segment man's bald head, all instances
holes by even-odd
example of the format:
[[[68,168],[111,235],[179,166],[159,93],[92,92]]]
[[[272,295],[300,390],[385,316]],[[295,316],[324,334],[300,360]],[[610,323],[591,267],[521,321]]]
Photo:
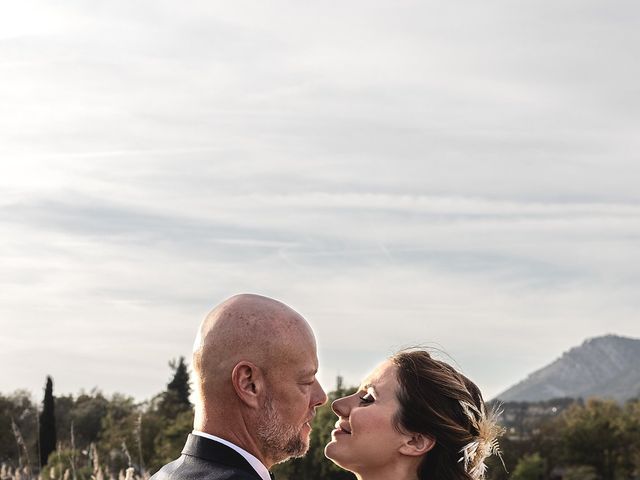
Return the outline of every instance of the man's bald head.
[[[215,395],[230,392],[229,380],[234,366],[241,361],[251,362],[263,369],[266,374],[288,361],[289,354],[300,344],[316,344],[311,328],[301,315],[286,305],[274,299],[254,294],[239,294],[228,299],[216,307],[206,316],[201,325],[194,345],[193,366],[200,394],[203,400],[216,400]]]
[[[212,310],[202,322],[194,346],[193,365],[198,396],[195,410],[194,429],[229,440],[257,457],[267,468],[290,457],[303,455],[308,449],[311,424],[316,408],[326,402],[327,397],[316,378],[318,364],[316,343],[312,330],[302,316],[281,302],[260,295],[242,294],[230,298]]]

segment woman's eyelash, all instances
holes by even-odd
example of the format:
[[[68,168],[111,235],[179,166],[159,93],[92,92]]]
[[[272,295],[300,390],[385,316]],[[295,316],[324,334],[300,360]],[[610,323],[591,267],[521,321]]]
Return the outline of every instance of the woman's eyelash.
[[[359,397],[361,401],[361,403],[373,403],[375,399],[374,398],[370,393],[368,393],[364,395]]]

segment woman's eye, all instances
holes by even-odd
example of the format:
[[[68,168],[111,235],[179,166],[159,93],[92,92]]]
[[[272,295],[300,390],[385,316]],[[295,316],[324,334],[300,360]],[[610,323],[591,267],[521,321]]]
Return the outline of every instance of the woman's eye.
[[[373,403],[375,399],[374,398],[370,393],[368,393],[364,395],[359,397],[362,403],[366,404]]]

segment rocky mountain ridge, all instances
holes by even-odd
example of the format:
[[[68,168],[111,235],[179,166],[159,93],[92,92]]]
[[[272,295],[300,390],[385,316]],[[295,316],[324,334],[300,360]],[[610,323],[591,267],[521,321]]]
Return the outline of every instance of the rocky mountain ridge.
[[[572,348],[550,364],[530,374],[527,378],[495,397],[502,401],[543,401],[561,397],[584,398],[593,397],[610,398],[623,402],[631,398],[640,397],[640,339],[611,335],[606,335],[585,340],[580,346]]]

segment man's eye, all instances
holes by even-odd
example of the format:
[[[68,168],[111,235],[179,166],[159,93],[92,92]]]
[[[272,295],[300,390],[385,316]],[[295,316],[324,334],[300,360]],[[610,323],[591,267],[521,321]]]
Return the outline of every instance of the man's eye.
[[[359,397],[362,403],[366,404],[373,403],[375,399],[374,398],[370,393],[368,393],[364,395]]]

